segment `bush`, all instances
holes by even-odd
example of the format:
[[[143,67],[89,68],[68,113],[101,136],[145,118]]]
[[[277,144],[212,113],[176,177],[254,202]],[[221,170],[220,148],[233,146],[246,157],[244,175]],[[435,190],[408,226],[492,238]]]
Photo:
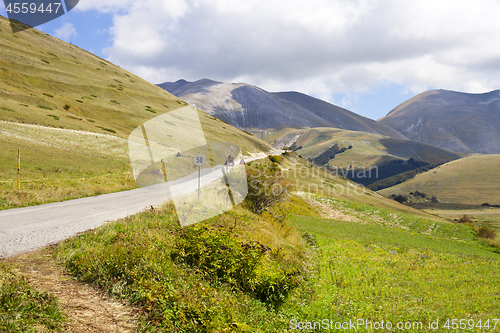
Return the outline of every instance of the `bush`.
[[[252,295],[257,299],[273,307],[278,307],[298,284],[298,279],[300,272],[296,269],[287,269],[282,267],[268,258],[268,254],[274,251],[259,242],[246,243],[235,237],[231,232],[219,229],[203,227],[197,225],[185,229],[177,240],[176,244],[172,253],[172,259],[177,263],[182,263],[195,268],[213,283],[226,283],[234,289],[239,289]]]
[[[408,197],[404,195],[395,195],[393,198],[394,200],[398,202],[403,203],[408,201]]]
[[[71,107],[69,104],[65,104],[63,107],[64,110],[68,111]]]
[[[283,158],[280,156],[269,156],[269,160],[274,163],[278,163],[278,164],[282,162]]]
[[[465,213],[458,221],[461,223],[471,223],[473,222]]]
[[[486,226],[482,226],[478,231],[477,233],[477,237],[489,239],[495,239],[497,236],[496,231],[490,227]]]
[[[431,198],[431,202],[434,203],[438,203],[439,201],[436,196],[432,196]]]
[[[288,184],[282,176],[279,167],[275,164],[262,164],[252,163],[247,169],[248,194],[245,200],[248,204],[251,210],[259,214],[272,205],[286,198],[288,191]]]
[[[418,190],[414,192],[414,195],[417,196],[424,198],[428,197],[427,196],[425,193],[421,192],[419,192]]]

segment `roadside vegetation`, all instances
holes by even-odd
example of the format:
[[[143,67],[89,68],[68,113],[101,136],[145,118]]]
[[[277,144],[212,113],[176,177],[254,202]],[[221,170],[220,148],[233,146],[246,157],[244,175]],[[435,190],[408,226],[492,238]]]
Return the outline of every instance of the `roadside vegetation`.
[[[500,290],[497,282],[500,277],[500,256],[492,246],[476,241],[474,229],[470,225],[437,221],[351,201],[314,194],[297,193],[285,196],[256,213],[253,202],[248,200],[234,209],[204,222],[184,228],[178,226],[173,206],[169,205],[142,213],[83,234],[60,244],[56,250],[59,260],[79,279],[92,284],[108,293],[132,302],[141,314],[140,330],[146,332],[289,332],[293,322],[320,321],[324,318],[341,321],[360,318],[374,321],[421,322],[426,326],[430,320],[440,320],[443,324],[447,318],[492,319],[497,317],[496,296]],[[337,218],[320,217],[330,213]],[[262,165],[273,169],[273,164]]]
[[[241,206],[210,220],[182,229],[178,226],[175,213],[170,205],[160,209],[147,212],[107,225],[64,242],[57,248],[57,255],[73,275],[115,296],[126,299],[135,305],[142,317],[140,324],[141,331],[148,332],[270,332],[277,328],[286,328],[286,311],[288,298],[307,279],[308,251],[301,237],[294,229],[265,213],[258,215]]]
[[[131,189],[135,187],[134,180],[130,170],[127,149],[127,140],[113,136],[88,132],[38,126],[0,121],[2,129],[2,136],[0,140],[4,148],[0,153],[0,209],[13,208],[47,203]],[[19,195],[17,189],[18,148],[21,154],[21,181]],[[15,138],[17,145],[11,144]]]
[[[51,294],[36,290],[29,284],[25,278],[16,272],[15,268],[0,261],[0,332],[54,332],[61,331],[66,320],[62,310],[56,298]]]
[[[482,326],[487,319],[491,327],[498,316],[497,299],[500,289],[500,252],[488,242],[493,238],[476,239],[481,233],[469,223],[451,223],[317,193],[258,191],[277,183],[287,188],[287,180],[276,173],[253,175],[248,169],[249,185],[254,180],[255,191],[250,192],[262,200],[248,199],[230,211],[200,223],[183,228],[179,226],[174,206],[167,204],[81,234],[58,244],[51,252],[68,273],[113,297],[131,303],[139,317],[139,332],[290,332],[300,322],[304,332],[316,332],[311,324],[326,319],[342,322],[353,320],[402,322],[425,327],[431,321],[439,320],[442,333],[447,318],[462,318],[482,322],[481,327],[474,327],[470,332],[495,332]],[[272,161],[250,164],[256,170],[276,170],[279,166]],[[10,292],[7,284],[2,284],[0,293]],[[420,326],[413,326],[408,332],[421,332]],[[288,163],[290,156],[283,155],[282,165]],[[32,320],[26,312],[20,317]],[[491,231],[483,230],[484,234],[491,236]]]

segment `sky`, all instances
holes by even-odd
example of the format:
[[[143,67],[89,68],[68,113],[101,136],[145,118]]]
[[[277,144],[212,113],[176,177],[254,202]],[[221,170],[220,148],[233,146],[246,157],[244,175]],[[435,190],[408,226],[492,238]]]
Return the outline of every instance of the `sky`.
[[[59,18],[36,28],[98,55],[155,84],[183,79],[190,81],[206,78],[218,81],[253,84],[268,91],[298,91],[325,100],[372,119],[381,118],[399,104],[421,92],[431,89],[445,89],[473,93],[483,93],[500,88],[500,0],[490,0],[271,0],[81,0],[76,8]],[[0,14],[6,16],[5,8],[0,1]]]

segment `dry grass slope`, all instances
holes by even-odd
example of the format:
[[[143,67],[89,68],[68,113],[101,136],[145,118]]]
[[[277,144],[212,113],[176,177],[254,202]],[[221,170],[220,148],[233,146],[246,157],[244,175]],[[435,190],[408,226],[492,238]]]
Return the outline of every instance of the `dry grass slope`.
[[[97,56],[35,29],[29,29],[13,35],[7,19],[0,17],[0,146],[0,209],[31,205],[129,189],[135,186],[131,177],[126,138],[138,126],[150,119],[162,114],[185,106],[185,102],[154,85]],[[215,118],[198,111],[207,141],[225,141],[240,145],[244,154],[267,152],[270,148],[266,143]],[[17,152],[19,147],[22,153],[22,174],[21,193],[17,195]]]
[[[500,155],[475,155],[441,165],[437,168],[418,175],[412,179],[397,185],[380,191],[380,193],[386,196],[393,194],[407,194],[416,190],[435,196],[443,202],[481,205],[483,203],[496,204],[500,204],[500,190],[498,186],[500,179],[500,174],[497,172],[500,165]]]

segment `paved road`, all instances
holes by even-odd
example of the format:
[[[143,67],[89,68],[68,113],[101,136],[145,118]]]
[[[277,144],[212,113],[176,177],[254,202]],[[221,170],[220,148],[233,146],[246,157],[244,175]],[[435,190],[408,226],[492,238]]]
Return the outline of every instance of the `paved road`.
[[[22,253],[28,252],[47,245],[57,243],[84,231],[95,228],[107,222],[126,217],[148,209],[151,205],[157,206],[172,199],[170,189],[177,195],[189,194],[197,190],[197,172],[167,184],[159,184],[143,188],[62,202],[53,203],[36,206],[0,211],[0,259]],[[201,180],[202,186],[211,182],[222,175],[221,169],[217,167],[213,169],[204,169]],[[264,156],[257,156],[244,159],[248,161],[262,158]]]

